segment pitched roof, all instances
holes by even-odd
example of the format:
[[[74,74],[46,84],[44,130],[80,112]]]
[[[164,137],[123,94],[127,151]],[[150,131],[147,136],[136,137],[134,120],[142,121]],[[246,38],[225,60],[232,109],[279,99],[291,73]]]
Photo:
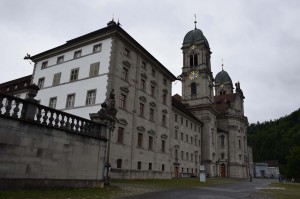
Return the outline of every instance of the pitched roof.
[[[181,102],[181,96],[177,94],[173,96],[172,97],[172,106],[182,112],[198,122],[201,123],[202,127],[204,125],[203,122],[196,117],[188,110],[187,111],[187,106],[182,103]]]

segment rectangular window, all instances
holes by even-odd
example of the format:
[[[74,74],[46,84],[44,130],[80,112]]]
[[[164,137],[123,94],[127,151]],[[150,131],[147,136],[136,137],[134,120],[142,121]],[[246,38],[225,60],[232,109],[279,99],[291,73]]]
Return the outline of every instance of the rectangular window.
[[[167,85],[167,81],[164,77],[163,82],[164,83],[162,84]]]
[[[128,69],[124,67],[123,66],[122,74],[121,78],[126,81],[127,81],[128,77]]]
[[[175,130],[175,139],[178,139],[178,132],[179,131]]]
[[[188,127],[188,120],[186,120],[186,127]]]
[[[153,69],[151,70],[151,74],[154,78],[156,76],[156,72],[155,69]]]
[[[125,56],[130,57],[130,50],[127,48],[124,49],[124,54]]]
[[[165,126],[166,126],[166,115],[163,114],[162,117],[162,125]]]
[[[150,108],[150,120],[153,121],[154,121],[154,109],[152,108]]]
[[[143,140],[143,134],[142,133],[138,133],[138,143],[137,144],[138,148],[142,148]]]
[[[86,105],[94,105],[95,104],[96,96],[96,90],[89,90],[91,91],[87,91],[86,101]]]
[[[189,155],[187,151],[186,153],[186,160],[188,161],[189,160],[189,156],[187,155]]]
[[[100,52],[102,48],[102,44],[97,44],[93,46],[93,53],[95,53]]]
[[[149,165],[148,169],[151,170],[152,170],[152,163],[149,163]]]
[[[191,144],[193,144],[193,137],[191,137]]]
[[[73,108],[74,107],[75,99],[75,94],[69,94],[67,97],[66,108]]]
[[[163,104],[165,104],[166,106],[167,100],[167,95],[165,94],[163,94]]]
[[[193,129],[193,125],[191,121],[190,126],[190,128]]]
[[[141,79],[141,90],[145,91],[145,85],[146,83],[144,79]]]
[[[43,63],[42,61],[41,69],[44,69],[48,67],[48,61],[44,61]]]
[[[49,103],[49,107],[52,108],[56,108],[57,98],[56,97],[52,97],[51,99],[50,97]]]
[[[142,61],[142,68],[146,70],[146,62],[144,61]]]
[[[178,120],[178,116],[179,115],[175,114],[175,122],[179,121]]]
[[[191,162],[193,162],[193,153],[191,153]]]
[[[184,153],[185,152],[181,151],[181,160],[184,160]]]
[[[118,169],[122,168],[122,159],[117,159],[117,168],[120,168]]]
[[[89,77],[93,77],[99,75],[100,62],[97,62],[90,65]]]
[[[61,74],[62,73],[56,73],[55,75],[54,73],[53,79],[52,86],[59,85],[60,84]]]
[[[41,90],[44,86],[45,78],[43,77],[44,78],[40,78],[38,81],[38,86]]]
[[[184,137],[183,139],[184,136],[182,132],[181,133],[181,139],[183,142]]]
[[[165,140],[162,140],[161,145],[162,143],[162,153],[165,153]]]
[[[57,58],[57,64],[63,63],[64,61],[64,56],[61,56]]]
[[[151,85],[150,91],[150,95],[153,97],[155,97],[155,86]]]
[[[137,169],[140,170],[141,170],[142,166],[140,161],[138,161],[137,164]]]
[[[121,93],[120,100],[120,108],[121,108],[125,109],[126,107],[126,95],[122,94]]]
[[[71,72],[70,77],[70,81],[74,81],[78,79],[79,69],[80,68],[74,68],[76,69],[72,69]]]
[[[76,51],[74,53],[74,59],[76,59],[80,57],[81,57],[82,53],[82,51],[80,50]]]
[[[118,128],[117,143],[122,144],[123,144],[124,136],[124,128],[120,127]]]
[[[165,171],[165,164],[162,164],[162,171]]]
[[[178,159],[178,149],[175,149],[175,159]]]
[[[186,135],[186,142],[188,142],[188,135]]]
[[[139,115],[143,117],[144,115],[144,104],[142,103],[140,103],[139,114]]]
[[[183,118],[181,116],[181,124],[183,124]]]
[[[148,148],[149,150],[153,150],[153,138],[154,137],[150,136],[149,137],[148,143],[149,141]]]

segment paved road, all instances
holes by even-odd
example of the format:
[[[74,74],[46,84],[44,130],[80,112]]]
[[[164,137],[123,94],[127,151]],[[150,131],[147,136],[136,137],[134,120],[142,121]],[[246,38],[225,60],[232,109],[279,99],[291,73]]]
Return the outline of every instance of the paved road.
[[[271,182],[275,182],[275,180],[265,179],[254,179],[253,182],[245,181],[240,182],[232,184],[219,185],[212,187],[202,187],[196,188],[198,187],[188,189],[166,190],[155,192],[146,193],[138,195],[125,197],[122,199],[244,199],[242,198],[251,199],[258,199],[256,198],[271,199],[267,196],[258,192],[259,190],[268,186]]]

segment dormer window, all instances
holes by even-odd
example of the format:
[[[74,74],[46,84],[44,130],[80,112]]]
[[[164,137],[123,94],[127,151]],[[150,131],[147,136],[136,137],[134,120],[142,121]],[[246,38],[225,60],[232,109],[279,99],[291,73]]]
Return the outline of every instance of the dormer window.
[[[76,59],[80,57],[81,57],[82,51],[80,50],[76,51],[74,53],[74,59]]]
[[[198,55],[196,54],[191,54],[190,57],[190,67],[193,67],[198,65]]]
[[[59,64],[63,62],[64,60],[64,56],[61,56],[57,58],[57,64]]]
[[[43,69],[47,68],[48,64],[48,61],[46,61],[42,62],[41,70],[42,69]]]

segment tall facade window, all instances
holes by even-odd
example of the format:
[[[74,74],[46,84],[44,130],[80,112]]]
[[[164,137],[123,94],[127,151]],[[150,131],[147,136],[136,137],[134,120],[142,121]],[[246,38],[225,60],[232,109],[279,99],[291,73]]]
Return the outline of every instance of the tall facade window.
[[[188,135],[186,135],[186,142],[188,142]]]
[[[183,126],[183,118],[181,116],[181,123]]]
[[[163,82],[164,83],[162,84],[167,85],[167,81],[164,77]]]
[[[122,168],[122,159],[117,159],[117,168]]]
[[[191,95],[196,95],[197,93],[197,87],[196,83],[192,83],[191,86]]]
[[[121,108],[125,109],[126,107],[126,95],[122,94],[120,96],[120,108]]]
[[[150,150],[153,150],[153,137],[151,136],[149,136],[148,143],[149,141],[148,146],[149,151]]]
[[[175,139],[178,139],[178,132],[179,131],[175,130],[175,137],[174,135]]]
[[[76,59],[80,57],[81,57],[82,53],[82,51],[80,50],[76,51],[74,53],[74,59]]]
[[[59,85],[60,84],[61,74],[62,73],[56,73],[55,75],[54,73],[53,79],[52,86]]]
[[[123,144],[124,140],[123,142],[124,138],[124,128],[120,127],[118,128],[117,143],[122,144]]]
[[[184,153],[185,152],[181,151],[181,160],[184,160]]]
[[[189,159],[189,155],[187,151],[186,153],[186,159],[188,162]]]
[[[144,104],[142,103],[140,103],[139,114],[139,115],[143,117],[144,115]]]
[[[196,54],[191,54],[190,57],[190,66],[193,67],[198,65],[198,55]]]
[[[97,44],[93,46],[93,53],[95,53],[100,52],[102,48],[102,44]]]
[[[179,115],[175,114],[175,122],[178,122],[178,116]]]
[[[124,49],[124,54],[125,56],[130,57],[130,50],[127,48]]]
[[[165,94],[163,94],[163,104],[165,104],[166,106],[167,102],[167,95]]]
[[[152,68],[151,73],[152,76],[155,77],[156,77],[156,70]]]
[[[74,81],[78,79],[79,69],[80,68],[74,68],[76,69],[72,69],[71,72],[70,77],[70,81]]]
[[[162,125],[165,126],[166,126],[166,115],[164,113],[162,116]]]
[[[161,148],[162,146],[162,153],[165,153],[165,140],[162,140],[161,144],[162,144]]]
[[[57,64],[63,63],[64,61],[64,56],[61,56],[57,58]]]
[[[238,143],[239,148],[241,148],[241,140],[239,138]]]
[[[122,74],[121,78],[126,81],[128,80],[128,69],[124,67],[123,66]]]
[[[150,90],[150,95],[153,97],[155,97],[155,86],[151,85]]]
[[[165,171],[165,164],[162,164],[162,171]]]
[[[96,90],[91,90],[87,92],[86,101],[86,105],[94,105],[95,104],[96,96]]]
[[[183,141],[184,137],[183,139],[184,136],[182,131],[181,134],[181,141]]]
[[[44,61],[43,63],[42,61],[41,69],[44,69],[48,67],[48,61]]]
[[[175,149],[175,159],[178,159],[178,149]]]
[[[138,143],[137,144],[138,148],[142,148],[143,142],[143,134],[142,133],[138,133]]]
[[[38,81],[38,86],[41,90],[44,86],[45,78],[43,77],[44,78],[40,78]]]
[[[52,108],[56,108],[57,98],[55,97],[51,98],[50,97],[49,103],[49,107]]]
[[[137,169],[140,170],[141,170],[142,166],[142,164],[139,160],[137,163]]]
[[[141,67],[146,70],[147,69],[146,66],[146,62],[144,61],[142,61],[142,63]]]
[[[148,170],[152,170],[152,163],[149,163]]]
[[[89,77],[93,77],[99,75],[100,62],[97,62],[90,65]]]
[[[193,156],[194,156],[192,152],[191,154],[191,162],[193,162]]]
[[[221,147],[224,147],[225,143],[224,139],[225,141],[225,139],[224,135],[221,135],[220,137],[220,141]]]
[[[145,91],[145,89],[146,83],[144,79],[141,79],[141,86],[140,84],[141,90]]]
[[[74,107],[75,99],[75,94],[69,94],[67,97],[66,108],[73,108]]]
[[[150,108],[150,120],[153,121],[154,121],[154,109],[152,108]]]

